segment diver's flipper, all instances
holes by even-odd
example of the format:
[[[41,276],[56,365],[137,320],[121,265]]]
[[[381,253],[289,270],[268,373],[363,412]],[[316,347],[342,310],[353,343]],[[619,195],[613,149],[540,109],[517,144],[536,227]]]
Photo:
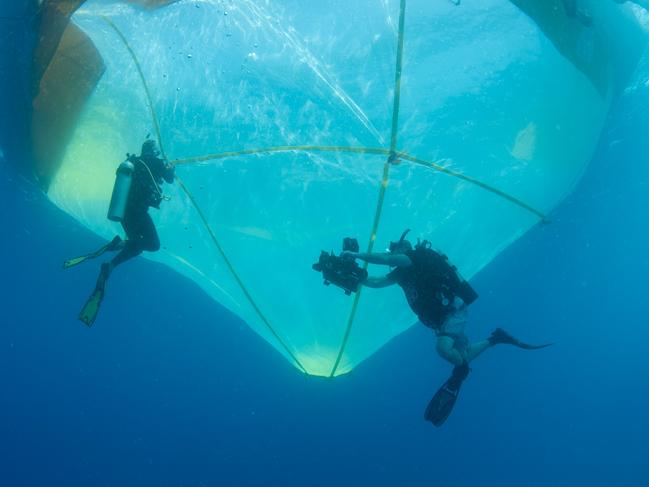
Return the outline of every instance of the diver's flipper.
[[[104,296],[104,291],[96,289],[89,298],[82,309],[78,317],[79,319],[89,327],[93,325],[99,310],[102,301]]]
[[[89,254],[77,257],[67,260],[63,264],[63,268],[66,269],[73,267],[82,263],[87,260],[95,258],[101,256],[104,252],[109,251],[118,250],[122,243],[122,239],[117,235],[112,241],[103,246],[99,249]]]
[[[92,294],[87,301],[79,314],[78,318],[89,327],[92,326],[99,311],[100,306],[104,297],[105,289],[105,284],[110,274],[110,264],[105,263],[102,264],[100,273],[97,280],[96,286]]]
[[[457,398],[460,389],[455,389],[449,388],[448,383],[445,383],[436,393],[427,406],[424,416],[426,420],[431,422],[438,427],[442,425],[451,413]]]
[[[554,343],[551,343],[539,345],[535,345],[527,344],[523,342],[517,340],[517,343],[514,345],[516,346],[523,349],[530,350],[535,350],[545,348],[554,345]]]
[[[458,396],[462,384],[469,372],[468,364],[466,363],[455,367],[451,376],[436,393],[431,400],[426,408],[424,416],[425,420],[432,422],[437,427],[441,426],[446,420],[452,411]]]
[[[87,260],[94,257],[94,255],[92,254],[82,256],[78,257],[67,260],[63,263],[63,268],[66,269],[77,265],[82,263]]]
[[[507,332],[501,328],[497,328],[491,335],[488,340],[492,346],[498,344],[507,344],[515,346],[522,349],[531,350],[541,349],[553,345],[553,343],[544,344],[540,345],[533,345],[525,343],[513,337]]]

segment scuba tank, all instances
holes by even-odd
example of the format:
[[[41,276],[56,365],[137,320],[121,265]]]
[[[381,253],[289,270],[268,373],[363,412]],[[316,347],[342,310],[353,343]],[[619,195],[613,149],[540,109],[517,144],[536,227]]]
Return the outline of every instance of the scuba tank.
[[[116,178],[114,186],[107,216],[110,221],[121,222],[124,216],[128,200],[133,179],[134,165],[128,159],[120,164],[116,172]]]

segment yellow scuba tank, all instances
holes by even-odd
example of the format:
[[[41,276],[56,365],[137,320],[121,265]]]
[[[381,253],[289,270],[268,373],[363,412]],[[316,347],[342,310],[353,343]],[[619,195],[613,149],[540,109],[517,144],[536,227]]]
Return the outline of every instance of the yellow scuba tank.
[[[128,159],[120,164],[116,172],[116,177],[108,212],[107,216],[110,221],[121,222],[124,216],[128,200],[133,179],[134,165]]]

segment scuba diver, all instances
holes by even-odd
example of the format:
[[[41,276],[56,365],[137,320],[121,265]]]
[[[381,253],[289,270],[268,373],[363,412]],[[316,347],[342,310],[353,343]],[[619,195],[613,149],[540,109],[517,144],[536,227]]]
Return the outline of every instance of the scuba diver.
[[[479,297],[469,283],[460,276],[455,266],[451,265],[446,256],[433,250],[428,240],[420,241],[414,246],[405,238],[409,230],[405,230],[398,241],[390,243],[389,251],[381,253],[359,253],[356,241],[353,247],[347,244],[350,239],[345,239],[344,251],[338,257],[322,252],[319,264],[314,264],[314,269],[323,272],[326,284],[332,283],[344,289],[347,294],[357,291],[360,285],[375,288],[381,288],[397,284],[402,288],[409,305],[423,324],[434,330],[437,337],[436,349],[439,355],[454,366],[453,373],[431,400],[425,412],[425,419],[440,427],[451,412],[463,382],[469,374],[469,364],[486,350],[500,344],[506,344],[529,350],[543,348],[550,345],[529,345],[516,339],[501,328],[495,329],[487,339],[471,343],[465,333],[468,306]],[[371,277],[355,263],[354,259],[393,268],[387,275],[379,277]]]
[[[151,207],[159,209],[162,201],[169,198],[162,193],[161,186],[164,182],[173,183],[175,176],[174,166],[159,158],[160,153],[154,140],[148,139],[143,143],[140,156],[127,154],[127,159],[119,166],[108,213],[109,220],[120,222],[128,238],[124,241],[118,236],[95,252],[69,260],[64,263],[64,268],[70,268],[90,259],[98,257],[107,251],[120,251],[113,259],[102,264],[95,288],[79,315],[79,319],[90,327],[94,322],[105,293],[105,284],[115,267],[139,255],[144,251],[155,252],[160,249],[160,241],[153,221],[147,210]]]

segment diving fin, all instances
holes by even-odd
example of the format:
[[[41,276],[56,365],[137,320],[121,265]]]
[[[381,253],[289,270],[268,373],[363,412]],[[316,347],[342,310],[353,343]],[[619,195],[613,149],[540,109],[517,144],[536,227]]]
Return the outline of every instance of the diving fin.
[[[89,327],[93,325],[99,311],[100,306],[103,300],[105,292],[105,285],[110,273],[110,264],[106,263],[101,265],[101,270],[97,281],[96,286],[93,292],[86,302],[77,318]]]
[[[522,349],[529,350],[535,350],[545,348],[550,346],[555,343],[551,343],[539,345],[535,345],[524,343],[510,335],[509,333],[504,330],[500,328],[496,328],[488,339],[490,345],[503,344],[507,344],[515,346]]]
[[[104,296],[104,290],[95,290],[89,298],[82,309],[78,317],[81,321],[89,327],[93,325],[99,310],[102,301]]]
[[[432,422],[437,427],[441,426],[446,420],[452,411],[458,396],[462,384],[468,375],[470,370],[466,361],[463,364],[454,368],[451,376],[436,393],[431,400],[426,408],[424,416],[425,420]]]
[[[119,250],[122,240],[119,236],[115,236],[113,240],[94,252],[89,254],[77,257],[67,260],[63,264],[63,268],[66,269],[73,267],[82,263],[87,260],[95,258],[100,256],[107,251]]]
[[[529,350],[535,350],[545,348],[554,345],[554,343],[550,343],[539,345],[533,345],[522,342],[517,340],[516,346],[522,349]]]

